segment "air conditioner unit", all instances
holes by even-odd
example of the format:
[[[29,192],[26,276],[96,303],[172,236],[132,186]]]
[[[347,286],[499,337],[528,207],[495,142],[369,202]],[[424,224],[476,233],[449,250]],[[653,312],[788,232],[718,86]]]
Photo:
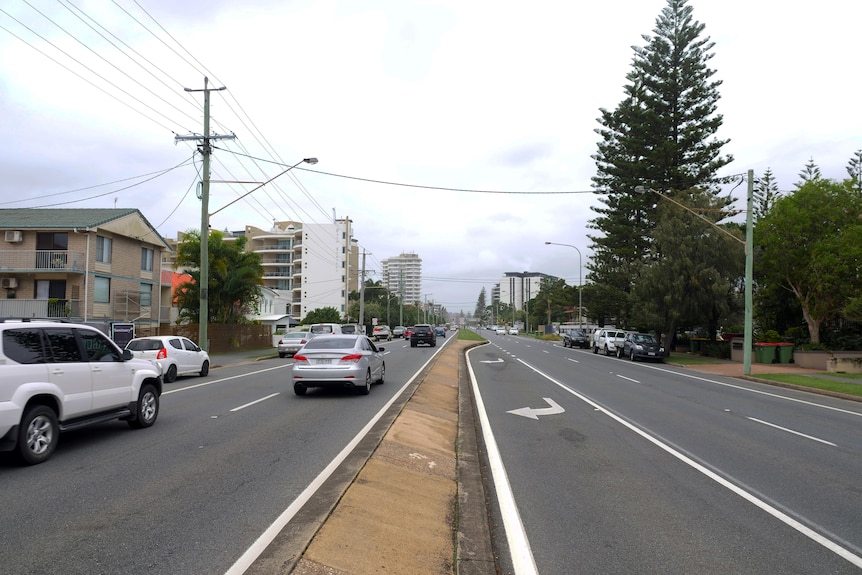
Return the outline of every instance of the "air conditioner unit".
[[[5,242],[16,243],[22,242],[22,232],[15,230],[7,230],[5,233]]]
[[[17,278],[2,278],[0,281],[0,287],[5,288],[17,288]]]

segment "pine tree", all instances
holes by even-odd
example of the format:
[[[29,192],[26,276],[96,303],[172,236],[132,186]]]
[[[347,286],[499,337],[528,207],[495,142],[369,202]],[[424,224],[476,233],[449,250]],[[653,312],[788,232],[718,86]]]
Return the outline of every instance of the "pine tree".
[[[766,215],[779,197],[779,191],[777,182],[770,168],[767,168],[762,177],[755,180],[754,191],[754,218],[757,220]]]
[[[714,137],[724,120],[716,111],[721,81],[711,79],[716,72],[707,66],[714,45],[708,37],[700,37],[705,26],[693,19],[692,10],[685,0],[670,0],[657,19],[654,36],[644,35],[646,46],[636,47],[631,71],[626,75],[625,98],[613,112],[601,108],[598,151],[594,156],[598,170],[592,182],[604,207],[593,208],[599,215],[589,224],[598,234],[589,236],[593,243],[594,256],[590,268],[593,281],[607,286],[621,302],[630,293],[641,263],[649,255],[658,199],[654,193],[639,195],[632,193],[637,186],[645,186],[669,197],[680,191],[699,188],[714,195],[718,193],[718,171],[732,161],[732,156],[721,156],[721,148],[728,142]],[[628,313],[622,309],[616,313],[621,320]]]
[[[850,183],[851,187],[861,193],[862,193],[862,149],[855,151],[855,153],[848,162],[846,169],[850,177]]]
[[[799,188],[803,187],[807,182],[815,182],[822,179],[821,170],[814,161],[812,157],[805,165],[802,171],[799,173],[800,181],[796,183],[796,187]]]

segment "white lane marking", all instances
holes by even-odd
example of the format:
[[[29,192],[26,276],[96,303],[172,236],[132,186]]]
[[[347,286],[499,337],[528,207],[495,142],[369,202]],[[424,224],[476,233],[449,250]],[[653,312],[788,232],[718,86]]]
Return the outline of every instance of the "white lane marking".
[[[579,360],[574,359],[570,358],[566,358],[567,360],[575,363],[579,363]]]
[[[699,376],[695,376],[690,374],[645,364],[641,364],[641,366],[647,368],[688,378],[696,380],[732,388],[739,390],[771,397],[788,401],[838,412],[851,415],[862,417],[862,412],[849,410],[818,403],[802,399],[790,397],[767,391],[759,390],[719,381]]]
[[[542,350],[544,354],[545,353],[551,353],[547,350]]]
[[[603,412],[616,421],[679,460],[693,468],[732,492],[819,544],[858,567],[862,567],[862,557],[826,537],[763,500],[748,492],[729,480],[699,463],[633,424],[610,411],[586,396],[570,388],[522,360],[518,360],[527,367],[553,383],[577,397],[589,405]]]
[[[234,408],[229,410],[231,412],[236,412],[256,404],[280,395],[280,393],[274,393],[269,395],[248,403]]]
[[[243,575],[254,562],[265,550],[285,527],[318,490],[367,434],[388,409],[426,368],[445,347],[441,346],[392,397],[320,473],[238,559],[225,573],[225,575]]]
[[[755,418],[751,417],[747,417],[749,420],[771,427],[793,434],[815,441],[829,445],[837,448],[837,444],[812,436],[787,428],[762,420]]]
[[[222,382],[245,377],[274,370],[280,369],[294,365],[291,363],[289,364],[281,364],[275,367],[263,369],[252,372],[237,375],[214,380],[205,382],[167,391],[163,391],[161,395],[167,395],[197,388],[211,385]]]
[[[481,427],[491,471],[513,565],[514,573],[518,575],[537,575],[538,572],[527,535],[518,511],[505,468],[490,425],[469,355],[481,345],[466,351],[467,364]]]
[[[550,398],[543,398],[550,407],[544,408],[539,408],[525,407],[507,411],[509,413],[533,419],[538,421],[540,415],[542,416],[559,414],[565,412],[565,409]]]
[[[640,381],[634,379],[618,374],[616,374],[616,376],[622,379],[635,383],[640,383]]]

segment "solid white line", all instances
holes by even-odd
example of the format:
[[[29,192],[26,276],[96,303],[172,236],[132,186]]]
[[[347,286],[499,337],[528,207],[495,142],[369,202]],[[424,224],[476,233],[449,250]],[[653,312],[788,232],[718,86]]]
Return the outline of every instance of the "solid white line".
[[[445,346],[441,346],[379,411],[300,494],[237,560],[225,573],[225,575],[242,575],[266,549],[283,529],[295,516],[347,457],[383,415],[386,411],[402,394],[435,357],[438,353],[442,352]]]
[[[688,378],[748,392],[767,396],[811,406],[847,414],[862,417],[862,412],[849,410],[797,398],[790,397],[774,393],[710,379],[705,377],[697,376],[651,365],[641,364],[641,366],[647,368]]]
[[[471,352],[479,346],[466,351],[467,364],[483,436],[508,544],[510,551],[515,575],[537,575],[538,572],[528,539],[515,501],[504,465],[492,431],[478,386],[470,358]]]
[[[749,420],[784,431],[793,434],[815,441],[829,445],[837,448],[837,444],[812,436],[787,428],[779,426],[775,424],[755,418],[751,417],[747,417]]]
[[[594,408],[603,412],[616,421],[679,460],[693,468],[719,484],[797,531],[858,567],[862,568],[862,558],[807,526],[763,500],[746,491],[729,480],[692,459],[633,424],[613,413],[601,405],[521,360],[517,360],[535,372],[583,401]]]
[[[229,410],[231,412],[236,412],[241,410],[245,408],[280,395],[280,393],[274,393],[259,399],[243,405],[237,407]]]

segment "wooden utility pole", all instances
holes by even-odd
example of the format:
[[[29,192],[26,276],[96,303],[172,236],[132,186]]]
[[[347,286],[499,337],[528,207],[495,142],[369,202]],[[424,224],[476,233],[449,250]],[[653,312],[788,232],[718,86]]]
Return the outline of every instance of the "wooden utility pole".
[[[223,91],[226,87],[214,88],[208,88],[208,78],[204,77],[204,88],[200,90],[185,88],[185,92],[204,92],[204,118],[203,135],[175,136],[175,141],[188,140],[200,140],[198,147],[203,159],[203,170],[201,186],[201,207],[199,296],[200,296],[198,345],[209,352],[208,329],[208,298],[209,264],[208,259],[209,217],[208,208],[209,200],[211,140],[224,139],[234,139],[236,135],[210,135],[209,130],[210,112],[210,91]]]

